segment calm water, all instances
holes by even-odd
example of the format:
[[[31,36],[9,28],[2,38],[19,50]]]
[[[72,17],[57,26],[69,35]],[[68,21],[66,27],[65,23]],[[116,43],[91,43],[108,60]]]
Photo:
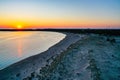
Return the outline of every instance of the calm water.
[[[14,63],[26,58],[30,56],[35,55],[42,52],[46,50],[50,47],[57,43],[65,37],[65,35],[60,33],[52,32],[42,32],[38,31],[40,32],[0,32],[0,69],[2,69]]]

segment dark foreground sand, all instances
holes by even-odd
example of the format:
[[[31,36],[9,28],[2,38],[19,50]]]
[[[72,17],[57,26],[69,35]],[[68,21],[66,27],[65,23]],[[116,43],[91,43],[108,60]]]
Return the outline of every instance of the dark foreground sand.
[[[120,80],[120,41],[118,36],[118,42],[114,41],[107,40],[107,37],[109,36],[90,35],[86,35],[74,34],[69,33],[69,35],[68,33],[65,39],[64,39],[59,43],[55,45],[48,50],[42,53],[28,58],[24,60],[10,66],[0,71],[0,80]]]

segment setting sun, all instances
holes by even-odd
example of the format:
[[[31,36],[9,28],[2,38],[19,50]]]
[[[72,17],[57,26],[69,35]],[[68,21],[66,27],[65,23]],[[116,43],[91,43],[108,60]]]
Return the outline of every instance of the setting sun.
[[[22,25],[17,25],[17,29],[22,29],[23,28]]]

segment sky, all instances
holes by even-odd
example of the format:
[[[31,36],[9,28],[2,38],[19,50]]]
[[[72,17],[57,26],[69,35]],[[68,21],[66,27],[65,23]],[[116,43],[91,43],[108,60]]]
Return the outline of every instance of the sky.
[[[0,0],[0,28],[40,28],[120,28],[120,0]]]

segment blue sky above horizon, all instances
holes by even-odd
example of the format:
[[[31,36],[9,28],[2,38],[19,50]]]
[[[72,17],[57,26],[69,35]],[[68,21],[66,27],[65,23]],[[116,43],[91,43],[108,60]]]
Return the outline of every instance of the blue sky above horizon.
[[[101,28],[103,26],[102,28],[116,28],[117,27],[120,28],[120,0],[0,0],[0,26],[6,26],[15,27],[18,25],[25,26],[23,27],[30,28],[34,27],[37,28]],[[114,26],[116,27],[112,27],[113,26]]]

